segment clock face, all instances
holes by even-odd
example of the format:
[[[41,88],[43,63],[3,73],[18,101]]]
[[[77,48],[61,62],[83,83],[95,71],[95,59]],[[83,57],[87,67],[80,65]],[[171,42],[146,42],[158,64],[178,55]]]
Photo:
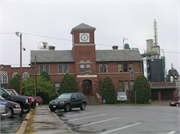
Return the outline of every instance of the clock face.
[[[80,33],[80,42],[89,42],[89,33]]]

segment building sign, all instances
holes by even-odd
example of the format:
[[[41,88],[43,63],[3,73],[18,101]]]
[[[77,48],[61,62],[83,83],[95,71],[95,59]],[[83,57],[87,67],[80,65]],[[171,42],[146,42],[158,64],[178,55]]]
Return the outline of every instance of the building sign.
[[[117,99],[117,100],[121,100],[122,101],[127,100],[127,97],[126,92],[118,92]]]
[[[97,77],[97,75],[90,75],[87,74],[83,75],[77,75],[77,78],[85,78],[83,77],[87,78],[90,78]]]

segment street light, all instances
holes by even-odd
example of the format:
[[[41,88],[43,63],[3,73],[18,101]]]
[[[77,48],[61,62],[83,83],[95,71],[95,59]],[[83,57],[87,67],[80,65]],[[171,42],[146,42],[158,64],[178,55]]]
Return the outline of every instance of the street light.
[[[127,40],[128,38],[123,37],[123,50],[124,48],[124,40]]]
[[[20,95],[22,95],[22,34],[18,32],[15,32],[15,33],[19,38],[20,36]]]

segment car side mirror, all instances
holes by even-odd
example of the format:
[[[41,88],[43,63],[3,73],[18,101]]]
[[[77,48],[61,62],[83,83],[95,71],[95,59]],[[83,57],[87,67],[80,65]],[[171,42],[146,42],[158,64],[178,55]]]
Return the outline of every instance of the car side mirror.
[[[71,100],[75,100],[75,98],[71,98]]]

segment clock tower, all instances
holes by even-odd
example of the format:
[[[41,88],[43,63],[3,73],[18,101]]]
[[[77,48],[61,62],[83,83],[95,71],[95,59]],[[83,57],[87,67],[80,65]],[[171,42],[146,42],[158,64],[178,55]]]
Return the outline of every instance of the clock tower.
[[[80,73],[82,74],[83,72],[81,71],[80,70],[80,65],[82,65],[84,67],[84,73],[91,73],[96,72],[96,56],[94,40],[94,31],[97,29],[95,28],[83,23],[81,23],[81,24],[73,28],[72,28],[71,32],[72,36],[72,43],[74,56],[75,66],[75,72]],[[86,65],[89,64],[88,67],[90,64],[90,72],[88,68],[88,72],[87,70]]]

